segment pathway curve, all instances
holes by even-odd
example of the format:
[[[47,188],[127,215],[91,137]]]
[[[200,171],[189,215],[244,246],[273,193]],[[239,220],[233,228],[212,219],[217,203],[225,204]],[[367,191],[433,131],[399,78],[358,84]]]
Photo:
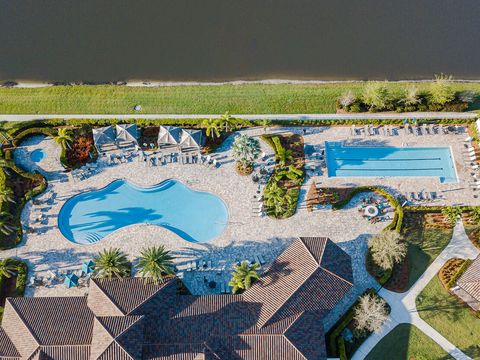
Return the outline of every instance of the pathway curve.
[[[412,119],[474,119],[478,117],[477,113],[455,112],[414,112],[410,113],[371,113],[349,114],[232,114],[233,117],[254,120],[261,120],[265,119],[272,120],[353,120],[370,120],[374,119],[381,120],[402,120],[407,118]],[[136,114],[17,114],[0,114],[0,121],[28,121],[40,119],[136,119],[140,118],[145,119],[195,119],[218,118],[223,115],[211,114],[146,114],[138,113]]]
[[[415,302],[416,298],[429,282],[438,272],[446,261],[454,257],[474,259],[479,254],[479,250],[475,248],[465,233],[463,222],[459,221],[455,227],[451,241],[448,245],[409,290],[403,293],[396,293],[383,288],[379,291],[379,295],[385,299],[389,304],[391,308],[391,313],[387,321],[378,332],[371,335],[356,352],[351,360],[359,360],[364,359],[371,350],[376,346],[378,342],[399,324],[404,323],[409,323],[415,325],[453,357],[460,360],[471,359],[445,338],[421,318],[418,313]]]

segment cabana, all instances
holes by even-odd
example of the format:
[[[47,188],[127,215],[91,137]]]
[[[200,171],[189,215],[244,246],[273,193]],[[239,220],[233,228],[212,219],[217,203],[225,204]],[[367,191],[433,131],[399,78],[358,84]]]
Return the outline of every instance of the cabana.
[[[204,144],[204,140],[203,131],[201,130],[186,129],[182,129],[181,139],[180,144],[179,144],[182,149],[200,149],[203,144]]]
[[[182,129],[174,126],[160,126],[159,131],[158,140],[158,144],[159,148],[164,147],[178,146],[180,144],[182,135]]]
[[[117,147],[115,141],[116,138],[114,129],[111,125],[106,127],[96,128],[92,130],[94,142],[96,148],[98,152],[102,152],[118,148]]]
[[[116,124],[116,136],[115,140],[120,148],[133,146],[138,144],[138,130],[136,124]]]

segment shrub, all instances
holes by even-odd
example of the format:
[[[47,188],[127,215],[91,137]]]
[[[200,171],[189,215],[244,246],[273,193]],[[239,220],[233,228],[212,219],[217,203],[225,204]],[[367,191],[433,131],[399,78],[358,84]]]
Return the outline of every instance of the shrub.
[[[345,93],[339,98],[339,104],[343,109],[347,109],[356,102],[357,99],[353,92],[349,90]]]
[[[258,139],[249,136],[245,134],[241,134],[240,136],[236,138],[232,146],[232,156],[239,164],[241,166],[236,169],[244,168],[242,169],[248,169],[249,167],[252,171],[253,169],[252,163],[259,157],[261,150],[260,144]]]
[[[370,111],[384,110],[388,107],[390,100],[390,96],[387,87],[383,83],[379,82],[368,82],[364,89],[363,96],[363,102],[368,106]]]
[[[446,104],[454,100],[455,98],[455,93],[450,84],[452,77],[443,74],[435,76],[435,80],[430,86],[430,101],[434,106],[438,106],[439,108],[434,107],[434,109],[439,109]]]

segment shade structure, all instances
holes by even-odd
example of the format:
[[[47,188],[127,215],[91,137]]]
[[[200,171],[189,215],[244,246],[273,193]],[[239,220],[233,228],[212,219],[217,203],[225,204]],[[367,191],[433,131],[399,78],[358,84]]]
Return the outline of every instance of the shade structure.
[[[102,151],[102,147],[111,145],[115,145],[116,138],[114,129],[111,125],[106,127],[96,128],[92,130],[95,147],[98,149],[96,150]]]
[[[160,126],[159,130],[158,141],[158,145],[161,146],[168,146],[177,145],[180,143],[182,134],[182,129],[177,127],[171,126]]]
[[[66,288],[71,288],[77,286],[79,278],[78,277],[78,276],[72,273],[70,274],[69,274],[65,277],[64,284],[68,287]]]
[[[204,141],[203,131],[201,130],[187,129],[182,129],[182,131],[180,145],[183,148],[199,148],[203,145]]]
[[[91,261],[85,262],[82,265],[82,269],[83,273],[88,274],[92,273],[95,269],[95,264],[94,262],[90,260]]]
[[[138,143],[138,132],[137,125],[135,124],[117,124],[116,127],[116,142],[119,143],[132,142],[136,144]]]

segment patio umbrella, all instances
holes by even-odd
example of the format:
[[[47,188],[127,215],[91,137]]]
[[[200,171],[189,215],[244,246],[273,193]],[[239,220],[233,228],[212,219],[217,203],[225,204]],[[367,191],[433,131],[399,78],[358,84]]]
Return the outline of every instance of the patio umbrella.
[[[65,277],[64,284],[68,287],[66,288],[71,288],[77,286],[79,278],[78,277],[78,276],[72,273],[70,274],[69,274]]]
[[[82,265],[82,272],[86,274],[92,273],[95,269],[95,263],[91,260],[87,262],[84,262]]]

